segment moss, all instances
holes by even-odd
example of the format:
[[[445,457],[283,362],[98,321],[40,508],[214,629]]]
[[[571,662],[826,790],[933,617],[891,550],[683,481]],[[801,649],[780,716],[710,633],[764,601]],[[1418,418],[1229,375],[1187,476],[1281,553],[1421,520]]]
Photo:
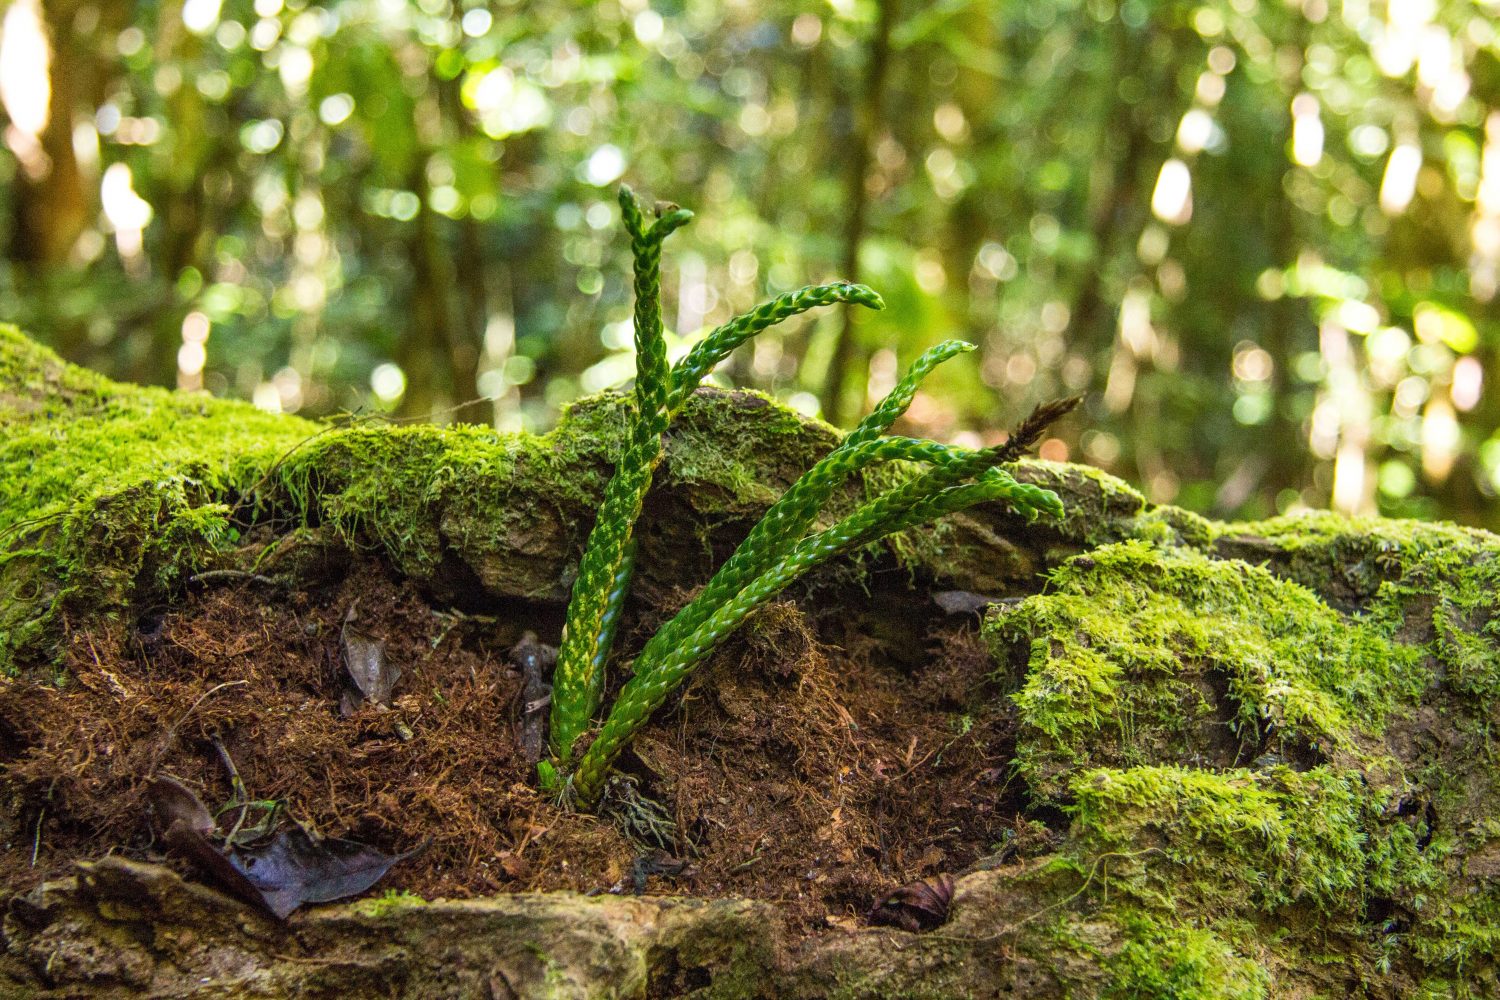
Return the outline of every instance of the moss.
[[[65,623],[124,621],[134,609],[168,596],[188,575],[230,558],[252,562],[256,553],[237,553],[244,529],[263,524],[278,533],[313,526],[345,546],[377,551],[441,600],[473,601],[475,594],[552,601],[566,599],[573,566],[629,417],[630,396],[609,394],[576,403],[549,435],[501,435],[484,428],[393,427],[371,424],[335,427],[264,413],[244,404],[117,384],[69,365],[9,327],[0,327],[0,464],[0,529],[7,543],[0,557],[0,669],[53,659]],[[682,580],[684,531],[706,537],[722,523],[751,519],[836,440],[834,433],[755,393],[705,390],[694,395],[669,437],[657,493],[670,499],[655,513],[671,521],[670,530],[656,531],[649,511],[642,535],[655,546],[641,569],[677,586]]]
[[[1309,905],[1328,915],[1357,912],[1368,894],[1389,891],[1394,881],[1411,879],[1427,862],[1413,851],[1404,825],[1376,851],[1366,824],[1374,820],[1371,797],[1358,778],[1324,767],[1300,774],[1283,767],[1265,773],[1239,770],[1220,773],[1172,767],[1087,770],[1073,779],[1072,847],[1082,857],[1113,856],[1108,875],[1113,889],[1151,907],[1170,909],[1191,898],[1200,913],[1229,912],[1246,906],[1268,912],[1294,904]]]
[[[289,509],[296,521],[326,524],[348,545],[381,552],[402,572],[441,591],[446,573],[449,592],[467,586],[476,574],[490,587],[521,596],[550,596],[557,586],[556,555],[568,545],[570,527],[557,508],[581,509],[592,485],[601,485],[602,475],[588,463],[577,463],[530,437],[501,435],[479,427],[442,428],[424,425],[406,427],[364,426],[332,431],[300,448],[278,468],[268,490],[273,506]],[[459,552],[459,563],[450,565],[449,554]]]
[[[1143,923],[1173,926],[1185,915],[1246,957],[1258,953],[1264,967],[1305,976],[1322,964],[1321,954],[1334,955],[1352,979],[1375,982],[1399,967],[1446,973],[1460,980],[1491,962],[1497,942],[1495,897],[1484,889],[1467,893],[1450,878],[1446,846],[1423,843],[1397,813],[1394,797],[1371,791],[1359,773],[1326,766],[1302,774],[1291,770],[1210,772],[1166,766],[1086,771],[1074,779],[1073,825],[1065,853],[1073,870],[1087,874],[1088,900],[1126,932]]]
[[[1360,983],[1379,993],[1395,967],[1421,966],[1423,953],[1391,920],[1392,902],[1442,891],[1442,851],[1422,848],[1394,812],[1392,797],[1371,792],[1358,773],[1325,766],[1301,773],[1282,766],[1261,772],[1244,769],[1216,772],[1174,766],[1084,770],[1072,778],[1069,835],[1060,852],[1036,877],[1054,883],[1051,923],[1030,934],[1028,952],[1053,956],[1055,967],[1083,975],[1103,969],[1105,982],[1076,981],[1079,995],[1129,997],[1364,996]],[[1462,948],[1473,968],[1484,942],[1471,937]],[[1453,956],[1434,956],[1433,968],[1460,969]]]
[[[1493,983],[1495,955],[1500,954],[1500,887],[1490,878],[1465,885],[1447,881],[1434,884],[1421,900],[1423,913],[1420,923],[1405,930],[1400,940],[1429,970],[1445,973],[1460,985],[1475,972],[1488,972]],[[1452,995],[1465,995],[1466,990],[1458,989]]]
[[[1140,493],[1118,478],[1088,466],[1032,460],[1021,464],[1016,475],[1018,480],[1051,489],[1068,498],[1062,521],[1047,527],[1066,540],[1090,546],[1109,543],[1129,537],[1136,521],[1147,509],[1146,501]]]
[[[1140,515],[1131,526],[1131,536],[1157,545],[1181,545],[1202,549],[1209,547],[1219,528],[1216,523],[1192,512],[1171,506],[1154,507]]]
[[[309,434],[313,425],[291,418],[272,417],[249,406],[160,390],[122,386],[68,365],[12,328],[0,325],[0,469],[0,528],[6,543],[0,562],[0,669],[18,658],[43,657],[56,640],[61,620],[96,609],[118,614],[138,587],[170,586],[206,563],[221,547],[234,541],[226,503],[250,487],[275,457]]]
[[[402,890],[390,889],[378,896],[361,899],[349,904],[352,912],[373,919],[385,919],[399,916],[406,911],[428,906],[428,900],[418,894]]]
[[[491,593],[558,601],[566,598],[571,569],[606,481],[632,405],[626,394],[606,394],[573,405],[554,431],[542,436],[500,435],[485,428],[361,427],[327,433],[292,454],[275,475],[282,501],[301,517],[329,524],[351,543],[376,546],[402,571],[445,597],[476,583]],[[674,519],[672,545],[680,546],[684,519],[698,527],[729,514],[756,516],[826,447],[822,430],[754,393],[702,392],[694,395],[670,437],[657,483],[680,501],[665,512]]]
[[[1014,697],[1021,711],[1022,737],[1016,762],[1036,792],[1056,798],[1064,794],[1067,776],[1080,767],[1156,763],[1236,765],[1270,753],[1293,757],[1362,751],[1389,712],[1417,697],[1430,680],[1418,651],[1392,642],[1380,626],[1346,620],[1306,590],[1255,567],[1211,558],[1196,551],[1129,541],[1096,549],[1054,573],[1049,593],[991,611],[985,629],[1000,662],[1024,664],[1024,684]]]
[[[687,487],[704,487],[697,492],[695,507],[706,513],[758,514],[778,498],[807,469],[836,446],[841,435],[828,424],[807,420],[756,391],[700,389],[669,430],[666,452],[667,481]]]
[[[1126,483],[1095,468],[1037,460],[1023,460],[1015,466],[1016,479],[1057,492],[1065,500],[1063,517],[1029,523],[1001,503],[981,505],[963,513],[899,533],[886,543],[914,578],[920,575],[936,578],[939,586],[997,595],[1035,592],[1040,573],[1089,548],[1142,535],[1181,542],[1182,537],[1172,525],[1180,526],[1195,537],[1203,535],[1195,515],[1169,508],[1148,509],[1145,499]],[[892,488],[918,471],[915,465],[892,463],[865,471],[866,493],[871,495]]]
[[[30,342],[13,327],[0,326],[0,385],[7,387],[0,399],[0,461],[9,474],[0,479],[0,525],[36,524],[69,511],[81,500],[127,486],[180,477],[190,478],[219,494],[250,484],[276,455],[312,433],[316,426],[293,418],[273,416],[243,404],[147,388],[123,386],[65,364],[54,354]]]
[[[1426,982],[1442,995],[1484,995],[1500,938],[1500,893],[1488,873],[1500,848],[1500,827],[1488,821],[1500,796],[1493,756],[1496,538],[1458,528],[1315,518],[1306,537],[1284,521],[1251,535],[1213,525],[1215,558],[1174,533],[1157,546],[1136,539],[1092,550],[1054,573],[1047,593],[992,610],[985,627],[998,661],[1020,683],[1017,767],[1034,795],[1064,807],[1071,822],[1060,862],[1083,880],[1072,918],[1106,922],[1126,941],[1138,927],[1166,927],[1099,956],[1129,985],[1135,972],[1175,968],[1172,942],[1229,948],[1236,962],[1258,956],[1274,987],[1333,997],[1359,992],[1354,983]],[[1147,976],[1117,995],[1173,995],[1169,980]],[[1229,555],[1262,556],[1254,567]],[[1332,573],[1347,557],[1351,572]]]
[[[1458,604],[1468,613],[1480,607],[1476,595],[1500,581],[1500,538],[1485,531],[1448,524],[1369,518],[1348,518],[1321,511],[1253,523],[1215,526],[1213,546],[1219,554],[1263,565],[1282,576],[1303,584],[1334,606],[1347,611],[1381,611],[1426,595],[1435,587],[1441,596],[1459,590]]]
[[[1126,914],[1120,919],[1126,933],[1122,948],[1105,963],[1110,979],[1102,996],[1124,1000],[1259,1000],[1268,996],[1270,975],[1258,962],[1238,952],[1228,941],[1208,929]]]

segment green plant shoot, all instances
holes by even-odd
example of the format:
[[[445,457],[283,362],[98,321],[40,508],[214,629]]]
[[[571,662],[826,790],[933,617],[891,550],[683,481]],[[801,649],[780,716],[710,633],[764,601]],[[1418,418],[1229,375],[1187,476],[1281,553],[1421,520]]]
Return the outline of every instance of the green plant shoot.
[[[585,808],[597,802],[614,761],[638,730],[718,644],[760,606],[808,570],[839,554],[979,503],[1002,501],[1029,519],[1062,514],[1061,503],[1053,492],[1019,482],[1000,467],[1024,455],[1048,426],[1078,402],[1070,399],[1039,407],[1002,446],[973,451],[884,433],[911,403],[922,379],[940,364],[974,347],[961,341],[947,341],[922,354],[880,404],[834,450],[805,473],[771,508],[698,595],[646,643],[600,730],[573,767],[575,745],[590,726],[603,696],[606,662],[634,565],[633,527],[662,454],[662,435],[671,419],[710,370],[746,340],[793,315],[839,301],[881,309],[881,298],[865,286],[843,282],[805,288],[782,296],[714,330],[668,371],[660,314],[660,258],[663,239],[692,216],[671,205],[648,227],[630,190],[622,189],[619,199],[635,262],[637,372],[634,423],[585,548],[568,611],[555,674],[551,723],[554,760],[540,769],[546,783],[562,782],[563,798]],[[813,530],[819,514],[847,478],[875,462],[923,463],[930,468],[865,504],[829,527]]]
[[[557,761],[566,767],[578,738],[587,729],[603,695],[605,663],[633,568],[632,530],[662,455],[662,435],[670,419],[710,370],[747,339],[792,316],[834,302],[852,302],[879,309],[883,304],[875,293],[864,286],[843,282],[805,288],[786,294],[714,330],[669,371],[660,308],[660,259],[663,240],[693,218],[690,212],[670,205],[648,226],[633,193],[623,186],[618,199],[634,257],[636,379],[634,424],[587,541],[569,603],[553,681],[550,742]]]

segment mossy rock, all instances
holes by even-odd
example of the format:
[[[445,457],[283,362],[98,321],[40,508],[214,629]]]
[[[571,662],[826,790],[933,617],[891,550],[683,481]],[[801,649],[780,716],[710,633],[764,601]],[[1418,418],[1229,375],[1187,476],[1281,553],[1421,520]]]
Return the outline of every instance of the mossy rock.
[[[247,405],[118,384],[65,364],[12,328],[0,327],[0,469],[0,527],[6,545],[0,561],[0,668],[48,662],[67,623],[122,621],[170,595],[196,572],[228,566],[274,575],[312,548],[377,549],[400,572],[420,582],[441,600],[493,605],[509,600],[562,603],[629,412],[629,396],[607,395],[577,403],[548,435],[504,435],[474,427],[393,426],[366,422],[337,427],[266,414]],[[652,509],[671,525],[669,538],[646,522],[642,578],[678,581],[693,563],[712,564],[712,536],[753,520],[836,438],[831,428],[806,421],[757,394],[705,390],[696,395],[674,428]],[[268,528],[271,538],[249,548],[245,525]]]
[[[63,362],[13,328],[0,325],[0,543],[0,670],[51,662],[66,624],[121,622],[168,598],[191,576],[215,567],[297,578],[300,572],[345,550],[377,551],[440,601],[493,608],[513,601],[562,604],[632,407],[629,394],[604,394],[575,403],[548,435],[502,434],[476,427],[393,426],[375,420],[333,426],[263,413],[246,404],[114,383]],[[752,392],[704,389],[695,394],[668,434],[663,465],[640,526],[642,583],[667,587],[706,577],[775,498],[838,440],[835,431]],[[997,505],[909,533],[830,572],[857,576],[872,563],[904,566],[945,586],[1000,595],[1026,589],[1038,570],[1098,540],[1129,537],[1146,504],[1124,484],[1080,467],[1032,463],[1021,477],[1063,491],[1072,502],[1064,522],[1035,532]],[[844,512],[894,473],[883,469],[836,497],[830,511]]]
[[[1498,987],[1492,958],[1500,941],[1500,882],[1493,859],[1500,853],[1500,769],[1496,769],[1497,542],[1488,533],[1441,525],[1312,516],[1251,525],[1217,525],[1207,546],[1133,540],[1094,548],[1054,572],[1044,593],[990,610],[985,630],[1021,714],[1015,766],[1038,803],[1062,810],[1071,823],[1060,862],[1088,878],[1092,895],[1120,928],[1148,928],[1163,941],[1207,943],[1265,971],[1266,980],[1167,995],[1488,996]]]
[[[1014,780],[1026,789],[1041,846],[959,877],[950,921],[932,933],[845,927],[791,934],[768,902],[548,895],[427,903],[403,896],[314,909],[278,926],[160,867],[109,858],[9,899],[0,967],[0,994],[20,996],[270,996],[1167,997],[1171,998],[1500,996],[1500,767],[1496,760],[1500,681],[1500,538],[1451,526],[1321,516],[1227,525],[1150,504],[1124,483],[1083,467],[1032,462],[1019,475],[1060,492],[1066,517],[1028,526],[1001,508],[983,508],[871,549],[831,570],[845,581],[910,580],[906,601],[928,603],[931,589],[968,588],[998,599],[984,619],[997,689],[1015,706]],[[437,599],[486,609],[560,607],[626,420],[629,398],[611,394],[578,403],[550,435],[501,435],[479,429],[316,424],[207,398],[122,386],[69,367],[10,328],[0,330],[0,666],[52,670],[69,637],[128,625],[210,568],[257,572],[298,587],[354,550],[374,552]],[[834,442],[834,432],[751,392],[700,392],[676,425],[643,524],[642,586],[663,589],[700,581],[780,491]],[[903,472],[898,468],[851,485],[841,505]]]

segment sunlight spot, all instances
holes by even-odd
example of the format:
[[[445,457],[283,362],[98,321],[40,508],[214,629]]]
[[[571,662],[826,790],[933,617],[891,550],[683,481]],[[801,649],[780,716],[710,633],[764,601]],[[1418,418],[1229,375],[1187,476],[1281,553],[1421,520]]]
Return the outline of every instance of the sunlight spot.
[[[1422,164],[1422,153],[1416,145],[1408,142],[1397,146],[1389,158],[1380,188],[1379,201],[1382,210],[1388,215],[1399,215],[1409,206],[1415,194],[1418,175]]]
[[[1294,162],[1305,167],[1315,166],[1322,158],[1324,145],[1325,131],[1320,116],[1320,108],[1317,99],[1309,94],[1300,94],[1292,101],[1293,127],[1292,153]]]
[[[1172,157],[1163,164],[1153,192],[1151,204],[1153,213],[1162,221],[1172,225],[1181,225],[1190,220],[1193,208],[1191,175],[1187,165],[1181,160]],[[1415,175],[1411,182],[1415,185]]]
[[[389,403],[396,401],[403,395],[406,387],[406,380],[403,370],[393,362],[384,362],[373,369],[370,378],[371,389],[382,402]]]

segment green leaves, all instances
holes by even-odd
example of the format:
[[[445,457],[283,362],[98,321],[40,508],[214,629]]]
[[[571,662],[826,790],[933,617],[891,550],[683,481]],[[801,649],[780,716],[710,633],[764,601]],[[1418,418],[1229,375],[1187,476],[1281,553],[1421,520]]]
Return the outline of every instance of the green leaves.
[[[701,341],[674,367],[668,405],[669,411],[677,411],[712,368],[748,339],[786,319],[814,308],[839,302],[851,302],[878,310],[884,308],[883,299],[867,286],[846,282],[837,282],[831,284],[805,287],[785,294],[717,328]]]
[[[660,314],[660,259],[663,240],[693,217],[690,212],[673,207],[648,226],[632,193],[622,186],[619,199],[634,258],[637,418],[614,476],[608,485],[594,526],[591,531],[572,591],[555,670],[550,739],[555,756],[566,766],[574,743],[588,726],[603,694],[603,670],[623,594],[628,587],[633,565],[631,545],[633,527],[661,456],[661,435],[667,424],[668,367]]]
[[[619,197],[623,223],[630,237],[634,264],[637,416],[616,471],[607,488],[574,582],[555,669],[550,741],[555,758],[566,768],[574,745],[597,711],[604,688],[604,670],[620,608],[633,571],[632,531],[662,455],[662,436],[670,418],[713,367],[748,338],[789,317],[832,302],[856,302],[879,309],[880,298],[867,288],[845,282],[808,288],[784,295],[713,331],[673,369],[668,368],[660,305],[661,246],[667,237],[691,220],[692,212],[669,205],[649,225],[632,191],[622,186]]]
[[[806,472],[771,508],[696,598],[648,640],[598,735],[566,780],[550,763],[543,772],[550,785],[564,780],[563,795],[584,807],[596,802],[615,759],[644,722],[729,633],[760,605],[811,568],[840,553],[978,503],[1001,501],[1029,519],[1063,512],[1056,494],[1017,481],[998,466],[1020,457],[1050,423],[1074,407],[1076,399],[1040,406],[1003,446],[973,451],[910,438],[881,436],[912,402],[923,378],[940,364],[975,347],[954,339],[924,352],[874,411],[829,454]],[[554,681],[552,742],[557,764],[565,775],[577,740],[588,727],[604,691],[604,667],[633,567],[632,527],[661,455],[661,434],[703,377],[741,343],[788,317],[837,301],[881,308],[880,297],[864,286],[844,282],[808,287],[784,295],[714,330],[668,372],[660,323],[660,253],[662,240],[692,216],[674,205],[648,227],[632,194],[622,189],[620,206],[635,257],[638,415],[590,536],[570,603]],[[820,512],[848,477],[873,463],[893,460],[926,464],[930,469],[864,504],[828,528],[812,530]]]

